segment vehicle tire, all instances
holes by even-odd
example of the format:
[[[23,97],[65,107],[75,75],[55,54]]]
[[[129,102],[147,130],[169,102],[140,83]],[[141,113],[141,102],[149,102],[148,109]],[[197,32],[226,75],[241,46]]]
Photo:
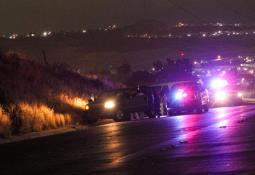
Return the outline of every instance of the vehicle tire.
[[[170,116],[177,116],[181,114],[181,112],[179,110],[175,109],[168,112],[169,117]]]
[[[84,121],[89,124],[91,124],[95,123],[99,120],[99,116],[97,116],[96,112],[94,110],[90,110],[92,111],[87,112],[84,118]]]
[[[99,116],[98,118],[95,114],[92,113],[89,113],[87,117],[86,115],[85,121],[89,124],[93,124],[95,123],[99,120]]]
[[[208,105],[204,105],[203,109],[204,107],[204,112],[208,112],[209,110],[209,106]]]
[[[192,108],[187,108],[186,113],[187,114],[193,114],[194,113],[194,109]]]
[[[197,114],[201,114],[205,111],[204,110],[203,106],[201,106],[196,109]]]
[[[117,111],[113,118],[114,121],[117,122],[127,121],[131,119],[130,117],[130,113],[127,113],[122,111],[118,111],[118,113]]]
[[[175,111],[169,110],[167,114],[167,116],[174,116],[174,112]]]
[[[176,116],[178,116],[182,114],[183,113],[179,110],[176,110],[175,113]]]
[[[147,111],[145,112],[148,117],[151,118],[155,118],[156,117],[152,111]]]

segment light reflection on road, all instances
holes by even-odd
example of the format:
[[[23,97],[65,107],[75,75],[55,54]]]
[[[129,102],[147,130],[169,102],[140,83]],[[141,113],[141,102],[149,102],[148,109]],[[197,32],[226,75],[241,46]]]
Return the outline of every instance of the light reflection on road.
[[[198,172],[209,173],[226,172],[230,172],[237,171],[241,169],[248,169],[253,166],[248,157],[241,153],[244,152],[242,151],[252,149],[246,144],[238,144],[230,142],[230,138],[240,132],[237,121],[241,119],[245,119],[244,114],[242,114],[242,108],[239,114],[235,115],[231,114],[230,111],[225,108],[221,108],[214,110],[214,114],[209,117],[211,117],[210,121],[216,120],[213,122],[205,129],[200,129],[190,132],[184,129],[177,138],[182,142],[179,143],[187,143],[180,148],[182,149],[177,151],[179,155],[186,157],[193,156],[201,156],[201,159],[195,162],[192,169],[191,167],[187,172]],[[178,116],[176,120],[178,124],[178,127],[185,128],[188,122],[183,116]],[[190,115],[189,121],[194,122],[196,117]],[[234,156],[237,154],[239,156]]]
[[[108,138],[106,142],[106,150],[111,153],[107,157],[107,158],[111,157],[111,161],[110,164],[114,166],[118,164],[120,162],[118,161],[122,156],[123,158],[124,154],[121,150],[121,148],[123,141],[122,141],[120,136],[121,134],[121,125],[120,125],[117,123],[112,123],[105,127],[104,128],[104,133],[107,135],[104,137]]]
[[[245,156],[235,156],[235,154],[239,154],[242,151],[248,149],[245,144],[241,145],[234,145],[233,140],[229,141],[230,137],[240,131],[238,127],[235,127],[238,123],[240,116],[244,118],[249,113],[254,113],[253,111],[245,110],[241,107],[237,108],[220,108],[211,110],[209,113],[203,114],[182,115],[169,118],[150,120],[135,122],[135,125],[142,127],[143,124],[154,123],[156,122],[158,127],[167,127],[163,129],[167,132],[162,134],[168,137],[157,136],[162,138],[160,143],[149,145],[137,151],[137,149],[133,152],[127,154],[126,150],[131,149],[135,145],[128,146],[133,141],[129,140],[130,143],[125,142],[127,138],[121,137],[125,132],[120,124],[113,123],[104,128],[107,133],[106,137],[111,137],[111,141],[107,142],[107,150],[113,151],[112,155],[111,168],[125,166],[127,162],[131,161],[144,155],[152,157],[155,155],[156,159],[160,159],[157,151],[156,150],[170,151],[162,155],[162,157],[168,156],[172,159],[179,158],[190,160],[193,156],[197,158],[192,161],[186,161],[191,164],[186,166],[190,168],[185,172],[205,172],[203,173],[212,172],[216,172],[235,171],[246,167],[251,166],[248,160]],[[149,136],[154,136],[154,134],[148,133],[148,136],[144,136],[145,138]],[[234,156],[228,156],[232,153]],[[164,140],[163,138],[167,139],[169,140]]]

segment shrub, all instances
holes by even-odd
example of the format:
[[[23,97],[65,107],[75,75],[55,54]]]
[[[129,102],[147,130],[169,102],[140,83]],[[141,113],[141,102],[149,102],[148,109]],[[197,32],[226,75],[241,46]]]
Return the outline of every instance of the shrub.
[[[75,108],[84,110],[85,108],[88,103],[88,97],[84,98],[77,97],[73,97],[65,94],[60,94],[59,96],[59,100],[63,103],[67,104]]]
[[[11,133],[11,120],[9,115],[6,114],[8,113],[5,113],[1,105],[0,107],[0,136],[5,137],[9,136]]]
[[[71,124],[71,115],[67,114],[56,113],[54,110],[43,104],[29,104],[25,102],[23,102],[19,104],[19,115],[21,123],[21,132],[27,132],[40,131],[48,129],[54,129],[67,126]]]

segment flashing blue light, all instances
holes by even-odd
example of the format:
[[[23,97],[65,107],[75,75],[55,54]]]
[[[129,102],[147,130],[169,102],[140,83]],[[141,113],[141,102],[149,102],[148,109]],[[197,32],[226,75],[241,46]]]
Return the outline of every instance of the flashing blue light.
[[[183,89],[180,89],[176,91],[174,95],[174,99],[180,101],[178,100],[182,100],[182,99],[187,97],[188,96],[187,93],[185,93]]]
[[[174,96],[175,100],[180,100],[184,97],[183,96],[182,92],[176,92]]]

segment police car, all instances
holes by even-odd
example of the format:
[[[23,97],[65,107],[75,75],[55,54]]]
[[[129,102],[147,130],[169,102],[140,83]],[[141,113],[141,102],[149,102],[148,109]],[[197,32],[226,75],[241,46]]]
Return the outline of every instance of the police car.
[[[201,85],[201,84],[194,81],[189,81],[185,82],[181,82],[173,83],[170,89],[167,106],[170,115],[179,114],[183,112],[191,113],[195,111],[198,113],[208,112],[209,108],[210,101],[209,100],[209,95],[207,89]]]
[[[211,79],[211,80],[209,84],[209,93],[211,97],[211,106],[216,107],[220,106],[239,105],[243,104],[243,100],[244,92],[241,87],[238,86],[234,83],[232,83],[223,78],[219,78],[218,77]]]

